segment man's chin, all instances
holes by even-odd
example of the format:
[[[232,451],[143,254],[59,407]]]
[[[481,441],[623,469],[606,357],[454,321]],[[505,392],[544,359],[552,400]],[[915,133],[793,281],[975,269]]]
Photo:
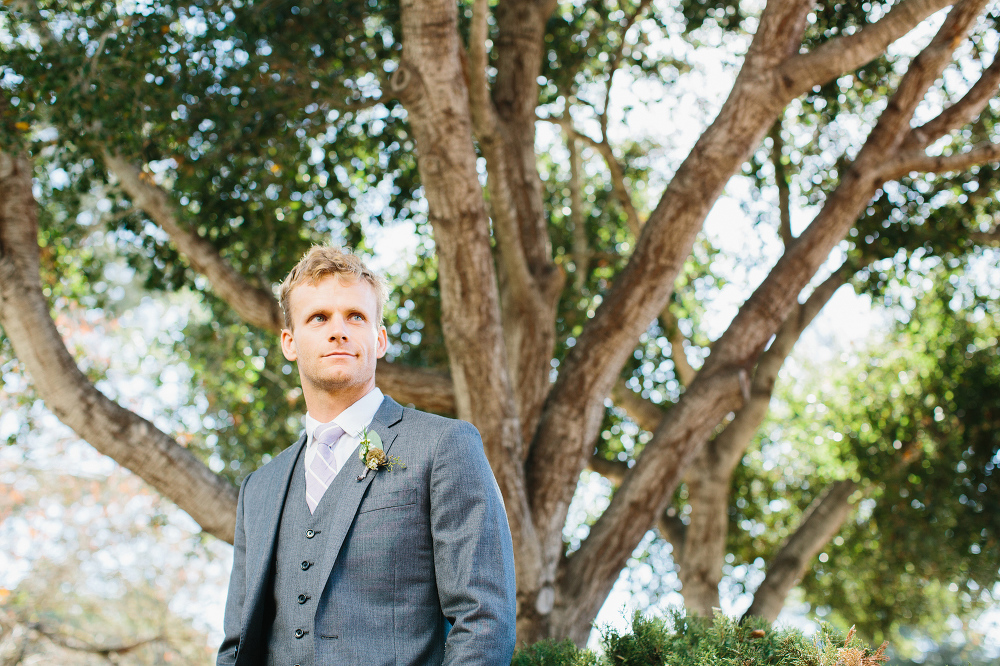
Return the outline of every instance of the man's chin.
[[[354,376],[339,374],[328,375],[317,378],[311,383],[319,390],[328,393],[345,393],[359,391],[363,390],[369,383],[369,379],[360,379]]]

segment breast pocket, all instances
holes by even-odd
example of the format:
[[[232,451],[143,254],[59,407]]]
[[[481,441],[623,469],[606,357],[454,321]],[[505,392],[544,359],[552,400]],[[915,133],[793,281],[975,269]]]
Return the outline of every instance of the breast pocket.
[[[386,509],[396,507],[403,507],[416,504],[417,500],[417,493],[415,489],[402,490],[375,494],[367,497],[359,509],[358,513],[361,514],[377,510]]]

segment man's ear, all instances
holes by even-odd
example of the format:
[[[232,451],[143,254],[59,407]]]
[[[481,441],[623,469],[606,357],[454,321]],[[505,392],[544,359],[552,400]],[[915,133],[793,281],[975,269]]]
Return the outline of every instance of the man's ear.
[[[297,352],[292,331],[288,329],[282,329],[280,338],[282,351],[286,359],[290,361],[297,361]]]
[[[387,350],[387,332],[384,325],[379,325],[377,340],[377,345],[376,349],[377,353],[376,358],[383,358]]]

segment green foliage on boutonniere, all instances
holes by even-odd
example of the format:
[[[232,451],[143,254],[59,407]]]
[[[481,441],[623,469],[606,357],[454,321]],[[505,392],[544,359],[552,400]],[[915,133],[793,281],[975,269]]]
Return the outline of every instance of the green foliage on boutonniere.
[[[387,456],[384,451],[382,440],[377,432],[363,428],[359,449],[359,457],[365,468],[365,472],[357,477],[358,481],[364,480],[370,470],[377,471],[383,469],[391,470],[397,465],[405,469],[406,465],[396,456]]]

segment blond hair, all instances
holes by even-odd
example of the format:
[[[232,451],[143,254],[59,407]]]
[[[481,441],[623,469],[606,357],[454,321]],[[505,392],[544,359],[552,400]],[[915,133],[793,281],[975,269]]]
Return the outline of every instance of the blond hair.
[[[375,293],[377,312],[377,325],[383,325],[383,310],[388,297],[388,287],[385,280],[366,266],[362,260],[348,250],[329,246],[313,246],[290,272],[281,285],[279,297],[286,330],[293,330],[290,299],[293,288],[303,284],[314,284],[329,276],[342,276],[364,281],[371,285]]]

